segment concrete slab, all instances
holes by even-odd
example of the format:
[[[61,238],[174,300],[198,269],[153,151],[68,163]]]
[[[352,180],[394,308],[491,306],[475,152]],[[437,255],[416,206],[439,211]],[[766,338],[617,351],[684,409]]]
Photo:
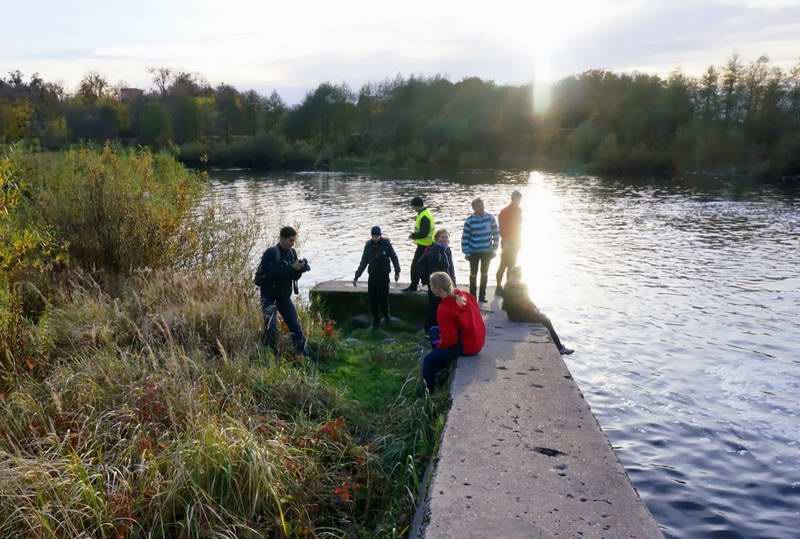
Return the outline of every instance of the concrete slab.
[[[439,453],[433,468],[425,502],[419,509],[411,537],[440,538],[495,537],[512,538],[663,538],[662,532],[635,490],[568,369],[542,325],[509,323],[495,300],[486,312],[487,344],[479,356],[459,359],[451,388],[452,407],[448,415]]]
[[[357,288],[353,286],[351,281],[327,281],[319,283],[313,287],[309,294],[312,304],[323,309],[330,317],[338,322],[347,321],[357,314],[370,312],[368,301],[366,276],[358,282]],[[418,323],[420,328],[424,322],[427,305],[427,289],[423,286],[417,292],[405,293],[401,290],[407,287],[409,283],[391,283],[389,293],[389,309],[391,315],[410,323]]]

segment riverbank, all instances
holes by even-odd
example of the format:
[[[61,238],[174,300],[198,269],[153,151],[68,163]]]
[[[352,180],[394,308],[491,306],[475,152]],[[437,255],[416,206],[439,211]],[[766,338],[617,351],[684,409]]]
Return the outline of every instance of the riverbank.
[[[168,158],[143,153],[127,155],[109,149],[48,156],[17,155],[4,158],[0,168],[6,212],[1,215],[0,265],[0,469],[0,536],[63,536],[127,537],[153,533],[171,536],[354,536],[399,537],[406,534],[413,515],[413,496],[430,455],[446,401],[417,398],[416,372],[420,341],[413,333],[342,333],[318,311],[300,308],[302,325],[309,338],[310,360],[295,360],[285,334],[275,355],[260,346],[261,316],[247,253],[262,233],[245,218],[230,219],[213,206],[197,215],[190,212],[203,192],[200,180]]]

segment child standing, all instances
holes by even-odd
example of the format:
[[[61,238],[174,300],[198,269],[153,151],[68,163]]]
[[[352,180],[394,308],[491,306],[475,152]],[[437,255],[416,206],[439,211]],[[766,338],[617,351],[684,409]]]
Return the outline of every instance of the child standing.
[[[400,273],[400,265],[396,254],[389,240],[382,237],[380,226],[373,226],[371,230],[371,239],[366,242],[359,267],[356,271],[352,284],[357,287],[357,282],[364,270],[368,267],[368,294],[370,306],[373,317],[373,328],[378,329],[382,317],[386,324],[390,323],[388,300],[389,292],[389,285],[390,263],[394,266],[396,283],[399,279]]]

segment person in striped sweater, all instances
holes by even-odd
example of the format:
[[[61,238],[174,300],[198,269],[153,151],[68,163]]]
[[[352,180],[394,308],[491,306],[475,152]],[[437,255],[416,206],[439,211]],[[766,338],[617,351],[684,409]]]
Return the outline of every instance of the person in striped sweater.
[[[490,261],[495,255],[499,245],[499,232],[497,223],[493,215],[486,212],[482,199],[476,198],[471,202],[474,213],[465,220],[461,243],[462,251],[470,264],[470,294],[476,295],[478,269],[480,269],[480,287],[478,297],[480,302],[486,302],[486,291]]]

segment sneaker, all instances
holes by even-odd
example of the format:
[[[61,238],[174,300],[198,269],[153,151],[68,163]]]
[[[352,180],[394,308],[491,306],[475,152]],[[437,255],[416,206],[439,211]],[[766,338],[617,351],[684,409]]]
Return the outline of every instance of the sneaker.
[[[570,355],[574,353],[574,350],[566,347],[562,345],[559,349],[559,353],[562,355]]]
[[[498,284],[496,287],[495,294],[496,296],[500,296],[500,298],[503,294],[503,286]]]
[[[411,285],[401,290],[402,292],[407,293],[411,292],[415,292],[417,291],[417,287],[415,286],[411,286]]]

